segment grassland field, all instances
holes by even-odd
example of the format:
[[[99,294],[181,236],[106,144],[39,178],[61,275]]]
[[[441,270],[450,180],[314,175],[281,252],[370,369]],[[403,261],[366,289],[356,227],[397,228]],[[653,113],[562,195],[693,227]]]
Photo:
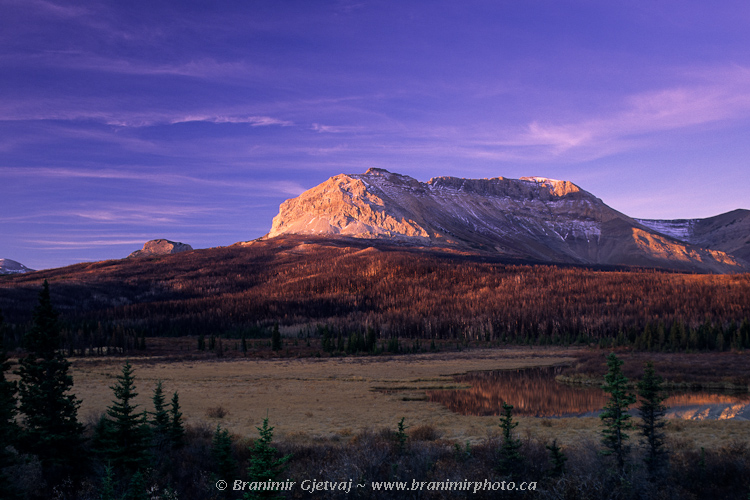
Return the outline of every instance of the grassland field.
[[[135,367],[138,410],[152,410],[151,396],[157,381],[161,380],[168,397],[177,390],[186,424],[213,429],[219,424],[237,436],[250,437],[258,435],[256,428],[267,415],[278,439],[301,442],[320,441],[344,443],[363,430],[394,429],[402,417],[411,429],[426,425],[433,427],[443,439],[458,443],[477,443],[499,434],[498,417],[464,416],[452,412],[438,403],[429,402],[424,397],[425,390],[459,387],[452,375],[474,371],[512,369],[563,364],[573,366],[582,359],[590,363],[591,352],[585,348],[516,348],[484,349],[391,356],[367,356],[323,358],[204,358],[175,360],[168,356],[73,358],[74,393],[82,402],[78,418],[92,425],[111,403],[113,396],[111,388],[127,360]],[[724,446],[732,442],[750,442],[750,421],[670,421],[666,432],[672,447],[692,448]],[[569,418],[561,419],[518,417],[520,435],[546,441],[555,438],[563,445],[588,441],[597,444],[601,425],[598,418]]]

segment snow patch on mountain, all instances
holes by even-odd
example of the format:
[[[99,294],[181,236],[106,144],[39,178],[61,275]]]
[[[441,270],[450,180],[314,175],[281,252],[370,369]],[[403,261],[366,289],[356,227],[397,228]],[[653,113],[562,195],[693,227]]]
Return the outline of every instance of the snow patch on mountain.
[[[633,219],[644,226],[654,231],[681,241],[688,242],[692,241],[694,227],[699,219],[660,220],[644,219]]]

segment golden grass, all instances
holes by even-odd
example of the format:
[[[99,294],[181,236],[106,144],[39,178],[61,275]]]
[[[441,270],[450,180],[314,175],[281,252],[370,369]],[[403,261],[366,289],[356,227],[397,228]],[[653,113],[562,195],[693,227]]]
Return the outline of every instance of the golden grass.
[[[513,348],[397,356],[255,360],[249,359],[156,362],[152,359],[132,359],[141,409],[152,409],[151,396],[157,380],[161,380],[169,398],[173,391],[178,391],[185,420],[190,425],[221,425],[237,435],[257,435],[256,428],[267,414],[278,438],[303,441],[325,439],[344,440],[364,429],[394,428],[402,416],[408,426],[430,425],[439,431],[444,439],[475,443],[499,434],[498,417],[463,416],[453,413],[438,403],[427,402],[423,396],[426,389],[457,387],[452,375],[473,371],[545,366],[573,361],[572,351]],[[73,362],[74,392],[83,402],[79,415],[84,421],[95,417],[105,410],[113,398],[111,387],[125,362],[124,358],[77,359]],[[549,419],[519,418],[518,433],[544,439],[557,438],[561,444],[575,443],[587,438],[598,439],[599,419],[592,418]],[[750,422],[713,421],[709,422],[679,422],[677,429],[669,433],[679,438],[682,446],[711,447],[737,438],[750,440]],[[211,417],[219,406],[227,413],[221,418]]]

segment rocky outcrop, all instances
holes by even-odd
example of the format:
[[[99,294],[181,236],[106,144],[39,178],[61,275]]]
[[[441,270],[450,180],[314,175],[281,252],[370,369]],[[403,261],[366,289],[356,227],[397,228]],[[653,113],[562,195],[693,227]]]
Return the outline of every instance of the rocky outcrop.
[[[193,249],[190,245],[179,242],[175,242],[164,239],[157,239],[145,242],[143,249],[135,251],[128,256],[128,258],[142,257],[162,255],[173,254],[188,251],[192,251]]]
[[[306,234],[388,240],[426,246],[445,246],[504,255],[510,257],[544,262],[604,265],[633,265],[705,272],[730,272],[746,270],[745,263],[720,249],[705,248],[657,231],[609,207],[596,197],[570,182],[537,177],[476,179],[438,177],[424,183],[407,176],[371,168],[364,174],[338,175],[282,204],[279,213],[274,219],[268,237],[286,234]]]

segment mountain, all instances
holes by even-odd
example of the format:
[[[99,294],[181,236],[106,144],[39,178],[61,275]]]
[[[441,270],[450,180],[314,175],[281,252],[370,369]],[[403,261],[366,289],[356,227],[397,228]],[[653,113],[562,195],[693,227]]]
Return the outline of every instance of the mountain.
[[[128,257],[129,258],[163,255],[173,254],[188,251],[192,251],[193,249],[190,245],[179,242],[175,242],[164,239],[158,239],[145,242],[143,249],[132,252]]]
[[[662,220],[636,219],[641,224],[651,229],[681,241],[709,249],[720,250],[750,263],[750,210],[739,209],[709,218],[698,219]]]
[[[373,168],[362,174],[338,175],[282,204],[267,237],[294,234],[373,239],[430,247],[445,247],[538,262],[655,267],[685,271],[724,273],[748,271],[750,264],[718,248],[706,248],[691,242],[682,240],[614,210],[590,193],[570,182],[537,177],[476,179],[437,177],[424,183],[407,176]]]
[[[26,267],[22,264],[16,261],[8,259],[0,259],[0,275],[11,274],[18,274],[22,273],[33,272],[34,270]]]

